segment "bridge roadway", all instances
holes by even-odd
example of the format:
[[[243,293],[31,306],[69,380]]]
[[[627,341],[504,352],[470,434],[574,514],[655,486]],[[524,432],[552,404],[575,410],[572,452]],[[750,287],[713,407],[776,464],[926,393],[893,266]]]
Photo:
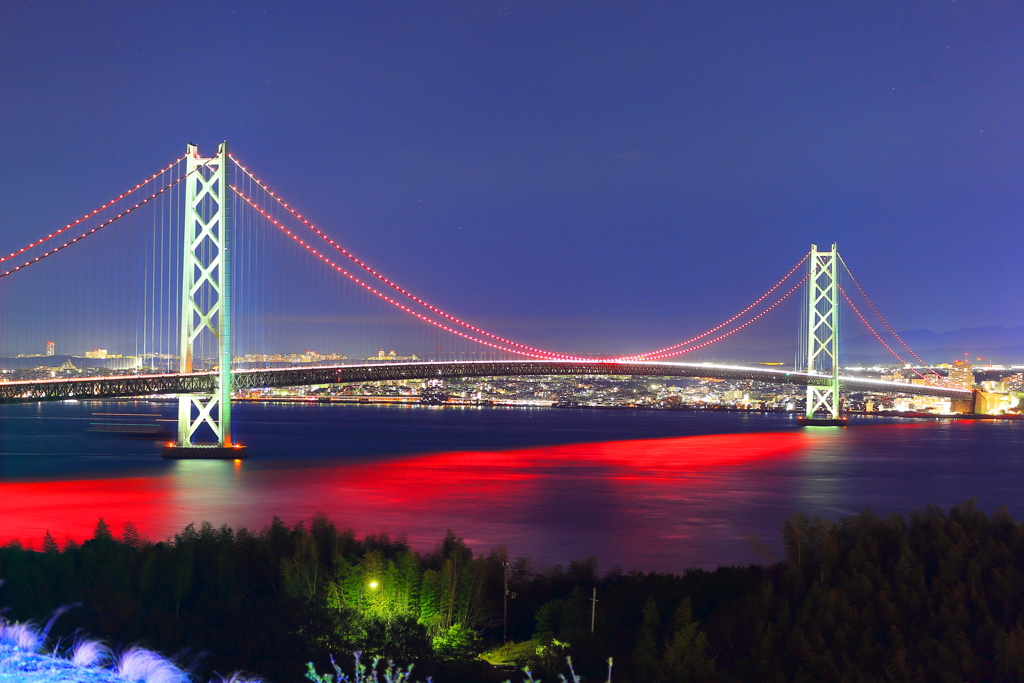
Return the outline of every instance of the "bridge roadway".
[[[730,380],[752,380],[771,384],[828,385],[832,379],[828,376],[776,369],[700,363],[519,360],[505,361],[433,362],[390,363],[237,370],[233,372],[233,390],[290,386],[414,379],[447,379],[481,377],[590,375],[710,378]],[[91,378],[0,382],[0,403],[143,396],[186,393],[206,394],[214,392],[216,372],[138,375]],[[850,391],[886,392],[970,400],[972,392],[968,390],[899,383],[855,377],[841,377],[841,388]]]

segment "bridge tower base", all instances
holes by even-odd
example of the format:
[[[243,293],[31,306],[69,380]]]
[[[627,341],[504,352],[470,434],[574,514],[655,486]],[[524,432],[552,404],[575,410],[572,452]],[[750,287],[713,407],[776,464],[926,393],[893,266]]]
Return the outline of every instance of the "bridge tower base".
[[[829,252],[818,251],[817,245],[812,244],[809,259],[807,326],[807,372],[814,374],[831,374],[831,379],[827,384],[807,386],[805,415],[798,417],[799,424],[807,426],[844,426],[848,421],[840,415],[839,368],[838,340],[839,336],[838,259],[837,247],[835,242]]]
[[[174,441],[163,445],[161,457],[167,459],[203,459],[236,460],[244,459],[248,456],[246,446],[236,445],[228,447],[223,447],[215,445],[193,444],[183,447],[178,446]]]
[[[193,354],[195,342],[205,331],[213,338],[216,349],[216,388],[212,396],[179,395],[177,441],[164,445],[164,458],[237,459],[246,457],[245,448],[232,443],[231,434],[231,351],[229,169],[228,145],[225,141],[219,147],[217,155],[211,158],[200,158],[196,144],[188,144],[185,189],[185,209],[179,373],[193,373]],[[194,443],[195,434],[203,427],[216,440],[212,443]]]
[[[827,418],[818,418],[802,416],[798,416],[797,419],[798,424],[802,426],[845,426],[849,423],[847,418],[841,417],[835,419]]]

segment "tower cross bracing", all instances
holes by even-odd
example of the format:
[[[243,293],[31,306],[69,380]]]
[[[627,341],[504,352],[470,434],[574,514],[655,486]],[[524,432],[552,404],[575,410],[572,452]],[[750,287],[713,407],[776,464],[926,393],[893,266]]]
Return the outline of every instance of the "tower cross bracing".
[[[825,386],[807,386],[805,418],[812,419],[818,412],[827,413],[831,420],[839,420],[839,361],[838,350],[839,328],[838,283],[837,275],[838,255],[836,244],[834,242],[830,251],[819,251],[816,244],[812,244],[809,259],[807,326],[807,372],[811,374],[831,374],[831,382]]]
[[[212,394],[179,395],[177,440],[164,454],[203,456],[198,453],[188,453],[189,449],[231,448],[231,388],[230,231],[228,166],[228,144],[222,142],[215,157],[201,158],[195,144],[187,145],[180,338],[179,373],[194,372],[195,346],[205,333],[213,339],[216,350],[216,386]],[[196,433],[205,425],[212,430],[216,443],[195,443]]]

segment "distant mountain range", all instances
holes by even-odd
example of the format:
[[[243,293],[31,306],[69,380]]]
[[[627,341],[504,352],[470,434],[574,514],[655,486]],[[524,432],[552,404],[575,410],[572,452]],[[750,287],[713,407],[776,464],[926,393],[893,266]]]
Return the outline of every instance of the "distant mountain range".
[[[968,358],[974,365],[991,364],[1024,364],[1024,326],[1011,328],[993,326],[968,328],[946,332],[936,332],[926,329],[899,331],[899,335],[910,348],[928,364],[947,363]],[[865,334],[842,342],[841,353],[843,363],[868,365],[897,363],[896,358],[885,349],[872,334]],[[692,357],[693,360],[729,360],[747,362],[783,362],[791,366],[796,355],[796,345],[773,349],[737,348],[717,351],[712,347],[700,357]],[[884,334],[883,339],[907,362],[916,363],[904,347],[894,340],[890,334]]]
[[[898,333],[905,343],[928,363],[950,362],[967,358],[974,364],[1003,364],[1024,363],[1024,326],[1012,328],[998,327],[978,327],[938,333],[924,328]],[[873,335],[866,334],[845,342],[845,350],[852,355],[879,358],[871,362],[878,362],[887,356],[893,358],[878,342]],[[903,346],[896,346],[894,340],[885,339],[896,352],[905,357]]]

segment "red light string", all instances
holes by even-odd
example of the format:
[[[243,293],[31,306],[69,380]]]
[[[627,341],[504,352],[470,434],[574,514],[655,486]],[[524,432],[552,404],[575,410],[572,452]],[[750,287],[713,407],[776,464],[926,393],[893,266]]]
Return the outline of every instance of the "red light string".
[[[533,353],[558,358],[566,358],[566,355],[532,347],[509,340],[481,329],[463,321],[435,307],[401,287],[373,269],[335,242],[298,213],[271,190],[233,156],[228,154],[236,166],[284,208],[308,228],[367,272],[405,296],[438,315],[454,323],[495,340]],[[677,354],[664,355],[670,351],[681,348],[710,335],[731,324],[752,310],[767,298],[795,273],[808,257],[808,253],[778,282],[754,302],[728,320],[698,336],[672,346],[644,353],[608,358],[612,361],[628,361],[649,359],[655,357],[670,357]],[[246,201],[259,210],[257,206],[246,198]]]
[[[233,191],[245,202],[287,235],[324,263],[368,291],[405,312],[444,331],[454,334],[470,341],[503,351],[515,354],[529,356],[540,359],[553,360],[586,361],[596,360],[566,355],[545,353],[546,355],[510,348],[466,334],[425,316],[397,301],[363,281],[328,258],[306,243],[276,220],[235,187],[231,186]]]
[[[729,325],[746,314],[762,302],[784,283],[787,279],[794,274],[809,256],[809,251],[786,275],[760,297],[744,309],[726,321],[702,334],[689,340],[661,349],[646,353],[621,357],[620,360],[637,360],[648,359],[652,357],[669,357],[679,354],[662,355],[667,352],[686,346],[707,336]],[[782,301],[781,298],[775,305]],[[689,351],[681,351],[685,353]]]
[[[843,287],[839,284],[838,288],[848,303],[859,318],[868,329],[885,348],[904,365],[908,365],[904,359],[890,347],[868,322],[856,306],[855,306]],[[924,379],[924,376],[914,370],[915,373]]]
[[[10,270],[0,273],[0,278],[6,277],[40,261],[80,241],[115,222],[121,218],[128,215],[151,201],[184,180],[200,167],[182,176],[138,203],[112,218],[83,233],[78,237],[36,257]]]
[[[0,258],[0,263],[10,259],[36,247],[50,239],[59,235],[87,220],[141,188],[161,175],[186,158],[187,154],[176,160],[160,171],[154,174],[149,178],[88,214],[58,230],[4,257]]]
[[[640,360],[652,360],[677,356],[686,353],[703,348],[726,338],[750,325],[762,317],[775,308],[803,285],[809,279],[809,274],[803,278],[786,293],[767,308],[756,316],[752,318],[736,328],[719,336],[695,346],[686,349],[644,358]]]
[[[928,364],[923,361],[902,339],[889,324],[881,314],[866,293],[845,262],[840,255],[839,259],[847,273],[875,314],[897,341],[924,367],[928,367]],[[929,367],[930,372],[942,381],[949,381]],[[850,304],[853,307],[852,301]]]
[[[869,330],[887,350],[902,363],[906,366],[910,365],[892,349],[872,327],[854,304],[843,288],[839,286],[840,291],[853,310]],[[949,383],[947,379],[938,374],[933,372],[933,373],[940,382],[956,389],[956,385]],[[910,369],[921,379],[928,380],[928,378],[911,366]]]
[[[356,264],[379,280],[423,307],[452,322],[496,341],[534,353],[554,357],[563,358],[568,356],[521,344],[504,338],[486,331],[459,319],[428,303],[390,280],[370,267],[333,240],[300,215],[235,159],[231,157],[235,164],[262,189],[308,228]]]

